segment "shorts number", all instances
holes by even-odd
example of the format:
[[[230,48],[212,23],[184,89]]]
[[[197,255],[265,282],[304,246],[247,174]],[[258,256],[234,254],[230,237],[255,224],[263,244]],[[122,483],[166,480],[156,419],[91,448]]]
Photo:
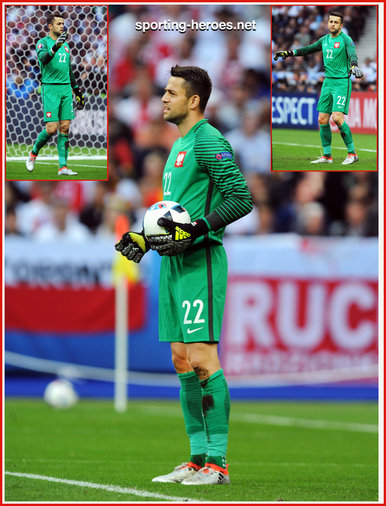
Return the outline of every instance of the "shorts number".
[[[329,49],[328,48],[326,52],[327,52],[326,58],[328,59],[332,59],[333,57],[333,50]]]
[[[340,96],[336,97],[338,98],[337,104],[340,105],[344,106],[345,105],[346,97],[344,96]]]
[[[171,195],[170,188],[172,173],[170,172],[166,172],[163,177],[164,181],[164,196],[169,195]]]
[[[66,53],[59,53],[59,62],[61,62],[65,63],[66,61]]]
[[[199,299],[198,299],[193,302],[193,307],[197,307],[198,305],[198,309],[195,317],[193,323],[197,324],[198,323],[205,323],[205,319],[201,319],[200,317],[203,310],[203,305],[204,307],[203,301]],[[188,300],[184,300],[182,304],[182,308],[186,308],[185,313],[184,320],[184,324],[191,324],[193,320],[189,319],[188,319],[191,308],[191,304]]]

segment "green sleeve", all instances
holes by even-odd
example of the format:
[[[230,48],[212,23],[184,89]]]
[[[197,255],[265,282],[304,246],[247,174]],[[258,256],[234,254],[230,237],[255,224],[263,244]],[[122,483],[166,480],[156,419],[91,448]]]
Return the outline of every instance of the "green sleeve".
[[[293,50],[295,56],[302,56],[313,53],[317,52],[322,51],[322,41],[324,37],[322,37],[316,42],[310,45],[308,45],[304,47]]]
[[[206,220],[212,230],[216,231],[237,220],[250,212],[253,206],[252,202],[252,198],[244,178],[234,160],[234,153],[228,141],[220,135],[198,134],[196,139],[194,151],[197,162],[202,171],[207,172],[211,180],[222,195],[224,200],[218,207],[205,217]]]
[[[351,37],[345,34],[344,38],[346,50],[347,55],[350,68],[353,64],[358,65],[358,60],[355,49],[355,45]]]
[[[45,40],[40,40],[37,45],[36,50],[39,62],[40,62],[41,67],[48,64],[52,59],[55,55],[50,51]]]

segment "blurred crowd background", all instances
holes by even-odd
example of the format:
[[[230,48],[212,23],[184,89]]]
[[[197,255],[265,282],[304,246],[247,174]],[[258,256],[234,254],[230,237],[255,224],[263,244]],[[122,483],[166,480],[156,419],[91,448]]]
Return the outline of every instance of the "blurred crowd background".
[[[266,6],[247,5],[141,6],[116,5],[109,8],[109,181],[6,181],[5,186],[5,233],[43,241],[60,239],[87,240],[91,237],[107,237],[114,243],[117,217],[125,213],[133,230],[140,230],[143,215],[149,205],[162,199],[162,172],[169,150],[178,136],[177,128],[163,120],[160,99],[173,64],[200,66],[208,70],[215,86],[205,114],[210,122],[220,130],[232,144],[240,168],[246,179],[253,197],[254,205],[252,213],[226,228],[226,235],[250,235],[282,233],[296,233],[313,236],[377,236],[377,174],[369,172],[326,173],[322,172],[298,173],[270,173],[271,140],[270,131],[270,73],[271,55],[270,8]],[[151,31],[144,33],[135,30],[136,21],[189,21],[193,20],[256,21],[256,31],[186,31]],[[309,30],[318,30],[322,17],[319,7],[311,8],[315,22]],[[284,8],[275,8],[275,23],[279,21]],[[296,27],[300,16],[299,11],[292,24]],[[282,49],[292,46],[289,37]]]
[[[30,6],[6,6],[6,89],[7,95],[12,95],[26,99],[35,94],[37,98],[40,91],[40,80],[41,74],[36,52],[37,41],[48,35],[47,17],[53,12],[61,13],[64,17],[65,27],[69,33],[68,42],[71,52],[71,60],[75,77],[81,84],[88,94],[106,94],[107,72],[107,28],[106,7],[98,6],[70,6],[66,5],[54,6]]]
[[[327,33],[328,11],[336,10],[344,14],[344,25],[342,31],[351,37],[355,44],[360,67],[365,76],[359,80],[351,77],[353,84],[353,91],[377,91],[376,11],[374,6],[340,6],[336,8],[321,6],[289,6],[272,8],[272,58],[277,50],[295,49],[306,46],[315,42]],[[283,91],[319,92],[324,78],[324,69],[322,51],[299,58],[289,58],[284,61],[280,59],[276,62],[272,60],[273,66],[272,72],[273,86]]]

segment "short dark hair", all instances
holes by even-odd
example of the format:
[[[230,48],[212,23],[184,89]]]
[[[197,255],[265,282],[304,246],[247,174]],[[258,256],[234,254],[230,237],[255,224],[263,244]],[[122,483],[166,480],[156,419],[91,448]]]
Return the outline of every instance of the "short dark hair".
[[[329,11],[328,13],[328,17],[332,16],[339,17],[341,20],[341,24],[343,24],[344,17],[342,13],[338,11]]]
[[[198,95],[200,98],[199,108],[201,112],[204,112],[212,90],[212,83],[207,71],[199,67],[193,66],[182,66],[176,65],[171,68],[171,76],[183,78],[186,82],[185,88],[187,96]]]
[[[47,24],[50,25],[50,24],[52,25],[54,21],[54,18],[60,18],[64,19],[64,17],[61,13],[57,12],[56,12],[48,15],[47,20]]]

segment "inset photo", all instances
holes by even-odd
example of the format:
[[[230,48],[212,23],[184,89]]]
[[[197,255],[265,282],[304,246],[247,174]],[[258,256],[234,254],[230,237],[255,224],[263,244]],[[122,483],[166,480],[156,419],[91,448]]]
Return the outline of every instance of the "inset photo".
[[[377,29],[378,12],[376,6],[276,6],[272,7],[272,171],[313,171],[317,170],[332,171],[377,171],[378,100]]]
[[[5,174],[7,180],[59,180],[63,179],[92,180],[106,180],[108,176],[107,167],[107,8],[103,6],[60,5],[52,6],[19,5],[5,7],[6,25],[6,161]]]

